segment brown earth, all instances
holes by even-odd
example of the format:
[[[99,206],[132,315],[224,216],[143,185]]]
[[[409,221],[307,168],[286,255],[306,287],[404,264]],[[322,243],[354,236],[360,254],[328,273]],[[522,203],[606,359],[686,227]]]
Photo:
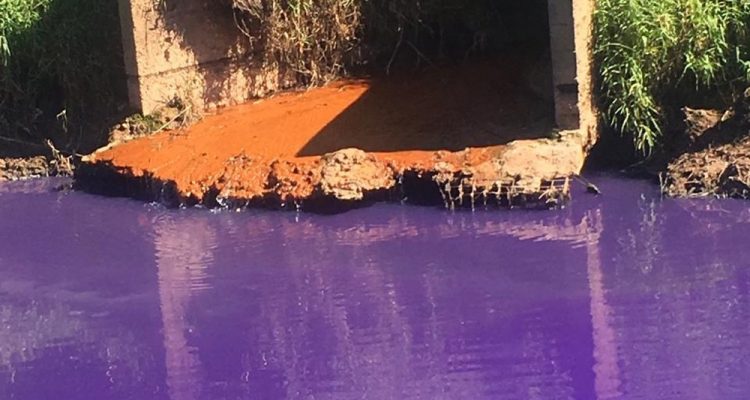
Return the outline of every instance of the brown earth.
[[[728,197],[750,199],[750,136],[735,142],[709,148],[699,151],[684,154],[669,164],[667,172],[667,179],[664,188],[665,193],[674,197]]]
[[[84,184],[115,175],[126,179],[142,192],[147,185],[158,198],[167,187],[177,203],[195,203],[229,205],[249,205],[258,202],[299,205],[302,201],[324,198],[346,201],[359,200],[394,189],[408,176],[436,182],[447,204],[504,199],[526,201],[557,202],[567,196],[568,178],[579,172],[583,163],[586,138],[578,132],[565,132],[560,139],[546,139],[552,129],[551,104],[531,91],[522,65],[495,61],[438,69],[417,76],[337,82],[322,88],[286,94],[227,109],[207,117],[188,129],[164,132],[145,138],[109,146],[85,158],[77,179]]]
[[[662,188],[665,194],[674,197],[719,197],[750,198],[750,118],[750,95],[729,110],[706,110],[685,108],[685,131],[676,156],[667,166]]]

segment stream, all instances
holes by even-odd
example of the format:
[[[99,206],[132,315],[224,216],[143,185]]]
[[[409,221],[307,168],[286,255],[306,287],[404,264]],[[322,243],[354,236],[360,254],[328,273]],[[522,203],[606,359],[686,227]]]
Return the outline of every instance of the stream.
[[[750,203],[731,200],[678,200],[662,198],[654,184],[607,175],[591,175],[604,194],[596,197],[578,188],[569,207],[550,211],[447,210],[398,204],[379,204],[334,215],[254,210],[239,212],[164,208],[158,205],[56,189],[64,181],[52,179],[0,184],[0,399],[169,399],[174,400],[257,399],[748,399],[750,390]]]

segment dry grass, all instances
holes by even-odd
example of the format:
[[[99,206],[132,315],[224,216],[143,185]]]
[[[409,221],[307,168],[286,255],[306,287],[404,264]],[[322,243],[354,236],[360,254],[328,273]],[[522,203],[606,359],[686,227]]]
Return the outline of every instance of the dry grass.
[[[235,8],[242,11],[242,18],[238,18],[238,25],[243,32],[260,47],[267,60],[293,72],[301,83],[309,85],[318,85],[329,81],[341,75],[345,67],[351,60],[359,42],[361,23],[360,7],[356,0],[233,0]]]
[[[389,73],[394,64],[406,60],[418,66],[429,65],[448,59],[460,59],[490,51],[508,41],[508,33],[502,20],[508,13],[502,7],[514,9],[519,7],[488,0],[425,0],[418,2],[407,0],[231,0],[237,12],[237,25],[267,62],[278,65],[281,69],[295,73],[300,84],[311,86],[327,82],[355,69],[374,66]]]

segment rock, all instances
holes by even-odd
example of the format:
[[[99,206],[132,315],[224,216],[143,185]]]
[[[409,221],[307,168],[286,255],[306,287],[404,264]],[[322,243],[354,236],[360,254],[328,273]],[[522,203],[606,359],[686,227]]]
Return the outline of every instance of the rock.
[[[288,160],[278,160],[271,163],[271,168],[266,185],[282,202],[293,200],[299,200],[308,199],[312,197],[315,191],[315,185],[320,179],[320,168],[318,164],[295,163]]]
[[[530,192],[538,191],[542,182],[564,177],[575,175],[581,170],[586,156],[582,148],[572,141],[562,142],[547,140],[521,140],[510,143],[497,160],[501,167],[505,176],[514,177],[518,180],[517,184]]]
[[[359,149],[349,148],[324,155],[321,159],[321,177],[319,188],[323,195],[331,196],[339,200],[348,201],[362,200],[367,192],[391,189],[397,184],[394,173],[385,163],[381,162],[371,155]]]
[[[209,159],[204,155],[193,159],[211,167],[214,174],[196,175],[194,168],[186,168],[193,174],[186,177],[180,174],[185,168],[160,169],[148,164],[142,169],[114,162],[111,157],[112,147],[85,157],[77,173],[77,181],[85,187],[87,181],[94,182],[101,173],[98,168],[133,181],[131,187],[145,186],[153,187],[155,182],[175,182],[182,202],[236,208],[266,206],[312,210],[345,209],[358,201],[373,201],[387,198],[401,184],[403,198],[426,204],[437,204],[442,200],[447,207],[486,205],[530,206],[555,205],[569,197],[568,178],[579,173],[585,154],[580,136],[567,132],[558,140],[523,140],[485,148],[475,148],[458,152],[438,151],[433,152],[369,153],[352,147],[320,156],[265,158],[241,154],[227,159]],[[117,146],[118,151],[129,154],[136,143]],[[145,153],[156,151],[153,139],[146,142],[149,148]],[[172,138],[165,135],[165,143],[172,143]]]
[[[165,128],[172,129],[178,128],[180,123],[180,119],[183,113],[181,109],[174,107],[165,106],[159,110],[158,116],[159,121]]]

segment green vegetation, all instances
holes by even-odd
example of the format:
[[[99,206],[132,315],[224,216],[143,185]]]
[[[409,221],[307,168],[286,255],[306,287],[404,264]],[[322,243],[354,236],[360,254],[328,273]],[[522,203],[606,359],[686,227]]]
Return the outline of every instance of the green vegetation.
[[[24,143],[44,143],[46,139],[52,139],[56,146],[70,152],[83,148],[89,149],[106,140],[106,116],[115,115],[125,92],[121,58],[119,24],[116,1],[88,0],[0,0],[0,149],[4,154]]]
[[[733,96],[745,88],[750,80],[750,64],[748,58],[750,1],[740,0],[599,0],[595,20],[595,53],[600,75],[600,94],[607,122],[621,132],[633,135],[636,147],[646,154],[661,144],[668,119],[681,107],[694,102],[700,105],[720,103],[724,105],[731,103]]]

